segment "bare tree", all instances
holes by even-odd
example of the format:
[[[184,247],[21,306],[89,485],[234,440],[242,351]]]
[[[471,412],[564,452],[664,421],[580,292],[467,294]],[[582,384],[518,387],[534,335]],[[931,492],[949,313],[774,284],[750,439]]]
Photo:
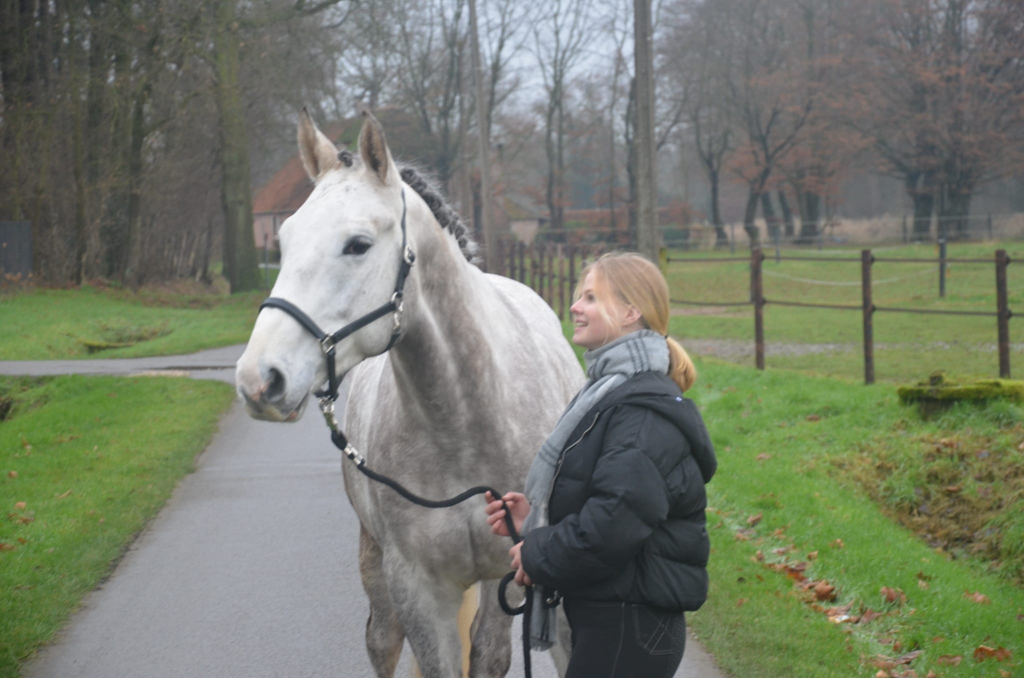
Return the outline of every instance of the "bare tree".
[[[546,97],[544,112],[545,128],[545,151],[548,162],[548,173],[546,187],[546,199],[550,216],[550,227],[555,230],[564,229],[564,210],[567,202],[564,181],[566,162],[566,113],[569,84],[584,53],[585,46],[592,29],[590,18],[591,0],[553,0],[544,16],[538,20],[534,28],[534,52],[543,81]]]

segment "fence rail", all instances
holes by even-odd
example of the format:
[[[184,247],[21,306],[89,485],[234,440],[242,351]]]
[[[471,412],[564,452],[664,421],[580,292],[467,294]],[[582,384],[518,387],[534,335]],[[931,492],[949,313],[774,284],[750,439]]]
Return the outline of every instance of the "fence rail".
[[[769,299],[764,296],[762,262],[767,258],[761,248],[752,249],[749,257],[704,258],[688,257],[668,257],[668,264],[704,265],[737,262],[750,262],[750,299],[746,301],[701,301],[671,298],[671,304],[689,306],[726,307],[752,306],[754,319],[755,364],[758,369],[765,369],[764,310],[766,305],[848,311],[861,311],[863,319],[864,380],[868,385],[875,382],[873,315],[878,312],[981,317],[996,318],[1000,378],[1010,378],[1010,354],[1009,321],[1014,314],[1008,306],[1007,269],[1011,261],[1005,249],[996,250],[994,259],[972,258],[947,258],[944,243],[940,243],[940,256],[936,259],[875,258],[870,249],[861,250],[861,257],[817,257],[776,255],[776,261],[860,263],[862,298],[861,305],[828,304]],[[994,311],[939,310],[876,306],[872,299],[872,265],[879,263],[919,263],[939,266],[940,296],[945,296],[945,268],[948,263],[995,265],[997,306]],[[543,243],[532,245],[502,243],[502,260],[506,263],[505,274],[531,287],[555,310],[560,319],[565,320],[577,279],[576,263],[580,262],[580,269],[603,253],[604,244],[575,245],[560,243]]]

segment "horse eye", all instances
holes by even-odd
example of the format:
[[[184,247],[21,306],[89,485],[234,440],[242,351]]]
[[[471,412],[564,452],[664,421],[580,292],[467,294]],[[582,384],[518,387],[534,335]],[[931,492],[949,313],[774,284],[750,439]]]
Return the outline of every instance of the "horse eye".
[[[371,247],[371,243],[360,239],[354,239],[347,243],[343,251],[343,255],[361,255],[366,253]]]

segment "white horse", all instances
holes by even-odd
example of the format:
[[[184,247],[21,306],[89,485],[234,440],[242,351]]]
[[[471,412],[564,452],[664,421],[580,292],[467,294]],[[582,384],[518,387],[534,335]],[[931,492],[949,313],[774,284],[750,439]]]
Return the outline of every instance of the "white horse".
[[[477,484],[521,492],[531,460],[584,376],[552,310],[530,289],[510,279],[484,273],[473,263],[475,247],[444,200],[414,170],[395,166],[378,121],[368,115],[360,135],[358,155],[337,149],[304,112],[298,127],[299,147],[304,166],[316,185],[310,197],[279,232],[283,267],[271,294],[299,308],[329,333],[386,304],[394,292],[406,238],[415,258],[404,292],[404,310],[387,314],[353,333],[336,346],[336,372],[351,381],[345,423],[347,436],[373,470],[392,477],[420,496],[442,500]],[[406,637],[425,677],[461,676],[461,651],[455,619],[466,589],[481,581],[480,605],[472,626],[470,676],[505,676],[510,665],[511,621],[496,604],[497,580],[509,570],[509,540],[492,536],[483,517],[483,499],[433,511],[413,505],[385,486],[371,482],[345,461],[345,488],[361,523],[360,569],[370,608],[366,634],[368,653],[378,676],[392,677]],[[293,317],[277,308],[262,310],[236,372],[238,390],[254,418],[292,422],[300,416],[311,392],[328,380],[323,348]]]

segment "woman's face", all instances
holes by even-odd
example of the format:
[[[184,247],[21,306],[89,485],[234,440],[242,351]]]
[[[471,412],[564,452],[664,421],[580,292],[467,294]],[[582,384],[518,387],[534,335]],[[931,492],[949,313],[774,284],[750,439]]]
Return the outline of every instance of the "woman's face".
[[[626,310],[623,305],[612,300],[599,300],[594,285],[594,271],[587,273],[581,288],[581,296],[570,308],[575,327],[572,339],[573,343],[589,350],[598,348],[626,334],[623,324],[626,314]],[[601,311],[601,301],[604,301],[604,307],[609,315],[610,324]]]

